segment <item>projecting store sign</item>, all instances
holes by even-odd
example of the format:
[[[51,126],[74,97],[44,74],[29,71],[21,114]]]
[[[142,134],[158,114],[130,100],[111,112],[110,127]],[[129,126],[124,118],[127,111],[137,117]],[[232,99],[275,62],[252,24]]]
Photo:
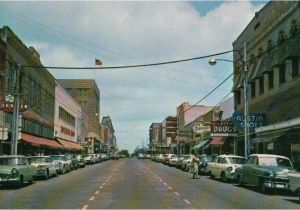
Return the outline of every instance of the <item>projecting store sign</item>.
[[[212,121],[211,124],[211,136],[237,136],[237,129],[234,125],[232,121],[228,121],[224,122],[220,121]]]
[[[265,123],[265,114],[259,113],[249,113],[248,116],[248,126],[249,130],[255,130],[255,128],[263,126]],[[238,130],[243,130],[244,128],[244,113],[236,112],[234,113],[233,114],[233,119],[234,123]]]
[[[204,121],[198,121],[200,122],[196,122],[193,127],[194,132],[199,134],[200,133],[209,132],[210,130],[210,126],[203,122]]]

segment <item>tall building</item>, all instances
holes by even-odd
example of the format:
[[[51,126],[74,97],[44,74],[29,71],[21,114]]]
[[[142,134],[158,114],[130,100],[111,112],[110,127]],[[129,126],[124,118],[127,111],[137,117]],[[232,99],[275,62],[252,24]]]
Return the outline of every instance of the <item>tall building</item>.
[[[114,153],[117,149],[117,144],[115,134],[114,134],[115,132],[110,116],[105,116],[102,118],[101,125],[101,133],[102,141],[105,150],[106,149],[108,150],[106,151],[112,152]]]
[[[89,146],[88,153],[92,153],[96,152],[100,150],[100,141],[101,137],[100,122],[99,115],[100,117],[100,92],[98,86],[94,80],[82,79],[59,79],[58,81],[67,91],[80,105],[87,114],[89,120],[89,124],[87,141]]]
[[[300,163],[300,58],[300,2],[296,1],[270,1],[259,11],[243,31],[233,43],[233,50],[243,52],[243,43],[247,42],[247,59],[248,71],[247,69],[248,80],[247,89],[249,90],[247,96],[249,103],[249,113],[254,116],[256,113],[264,122],[254,121],[249,123],[250,131],[250,145],[251,153],[269,153],[283,155],[290,157],[294,163]],[[244,66],[239,65],[240,54],[234,53],[234,60],[236,64],[234,68],[234,81],[233,88],[235,99],[235,112],[243,112],[245,100],[243,96],[244,87],[243,83],[244,77],[242,72]],[[240,154],[244,154],[244,142],[243,132],[241,129],[238,141]]]
[[[162,148],[161,150],[162,144],[162,139],[161,134],[162,124],[160,123],[152,123],[149,129],[149,135],[150,149],[152,152],[161,153],[162,153]]]
[[[177,117],[168,116],[167,119],[166,117],[162,123],[162,141],[166,148],[165,150],[167,150],[164,152],[171,152],[175,153],[176,143],[175,136],[176,138],[177,130]]]

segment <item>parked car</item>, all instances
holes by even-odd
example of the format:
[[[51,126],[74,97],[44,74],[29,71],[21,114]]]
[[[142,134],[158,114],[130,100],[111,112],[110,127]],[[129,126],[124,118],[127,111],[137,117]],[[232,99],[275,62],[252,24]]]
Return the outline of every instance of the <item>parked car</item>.
[[[4,156],[0,156],[0,183],[3,185],[9,185],[11,184],[16,185],[19,187],[23,186],[24,182],[32,183],[33,181],[33,177],[36,171],[35,167],[30,165],[26,157],[25,156],[17,155],[6,155]]]
[[[173,155],[170,159],[169,161],[169,165],[172,166],[176,166],[177,162],[178,162],[179,158],[177,155]]]
[[[200,155],[199,160],[200,160],[199,167],[199,174],[208,174],[208,172],[207,167],[208,163],[213,162],[215,160],[215,156],[207,155]]]
[[[298,198],[298,202],[300,202],[300,173],[298,172],[289,172],[288,174],[289,184],[289,186],[288,184],[290,190],[297,194]]]
[[[78,161],[78,167],[82,168],[85,167],[85,162],[82,156],[83,155],[77,155],[76,157]]]
[[[57,162],[56,164],[50,156],[32,156],[27,158],[30,164],[36,168],[36,173],[34,174],[34,178],[38,178],[42,177],[46,179],[47,179],[51,176],[53,177],[58,175],[57,167],[54,166],[58,164]]]
[[[162,161],[164,157],[164,155],[162,154],[158,154],[156,157],[155,161],[159,162],[163,162]]]
[[[245,158],[240,156],[232,155],[221,155],[217,156],[214,162],[209,162],[207,166],[207,171],[211,178],[218,177],[216,178],[221,178],[223,182],[226,182],[228,180],[234,180],[235,178],[235,172],[236,168],[241,167],[242,163],[243,165],[245,161]]]
[[[165,164],[169,164],[169,160],[174,156],[176,155],[173,154],[165,154],[164,156],[163,163]]]
[[[78,161],[76,157],[76,155],[72,154],[67,154],[66,157],[67,160],[70,161],[71,165],[70,164],[71,170],[73,170],[78,168]]]
[[[85,155],[84,154],[83,158],[85,162],[85,164],[95,164],[96,162],[96,160],[94,156],[95,155],[89,154]]]
[[[186,155],[180,155],[178,158],[178,160],[176,164],[176,168],[181,168],[182,162],[184,159]]]
[[[283,156],[267,154],[253,154],[249,156],[244,165],[236,169],[235,176],[238,183],[241,186],[245,184],[251,184],[257,186],[262,193],[268,193],[270,189],[288,189],[288,174],[293,168],[291,161],[287,157]]]
[[[185,154],[184,159],[181,164],[181,169],[185,171],[189,171],[190,169],[192,159],[192,155],[186,155]]]
[[[65,155],[51,155],[51,156],[55,163],[57,163],[61,165],[59,172],[59,173],[63,174],[67,172],[70,172],[71,170],[71,161],[67,159]]]

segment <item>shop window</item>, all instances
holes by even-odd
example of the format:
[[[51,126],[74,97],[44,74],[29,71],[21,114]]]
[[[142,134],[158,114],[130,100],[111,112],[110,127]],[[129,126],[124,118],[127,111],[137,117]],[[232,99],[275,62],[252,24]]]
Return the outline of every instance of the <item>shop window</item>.
[[[286,72],[285,65],[281,65],[279,68],[279,84],[282,84],[286,82],[285,76]]]
[[[273,89],[274,87],[274,73],[272,70],[270,73],[269,71],[268,78],[268,86],[269,90]]]
[[[235,92],[236,102],[236,104],[240,105],[241,103],[241,94],[240,90],[239,90]]]
[[[287,36],[283,30],[281,30],[278,35],[277,45],[278,44],[279,45],[283,43],[287,40]]]

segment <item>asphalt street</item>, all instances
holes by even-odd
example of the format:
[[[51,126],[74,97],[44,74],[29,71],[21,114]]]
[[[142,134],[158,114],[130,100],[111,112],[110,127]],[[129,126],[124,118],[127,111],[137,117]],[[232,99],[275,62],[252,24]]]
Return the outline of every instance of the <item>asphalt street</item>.
[[[297,198],[290,193],[282,192],[277,192],[271,195],[265,195],[260,193],[254,188],[250,186],[244,187],[239,187],[234,183],[224,183],[216,179],[212,180],[207,176],[203,176],[199,179],[192,179],[190,174],[181,170],[148,160],[139,160],[134,158],[111,160],[94,165],[89,165],[85,167],[57,177],[46,180],[35,181],[34,184],[25,186],[19,189],[11,188],[0,188],[0,208],[5,209],[116,209],[227,209],[299,209],[300,205],[297,202]]]

